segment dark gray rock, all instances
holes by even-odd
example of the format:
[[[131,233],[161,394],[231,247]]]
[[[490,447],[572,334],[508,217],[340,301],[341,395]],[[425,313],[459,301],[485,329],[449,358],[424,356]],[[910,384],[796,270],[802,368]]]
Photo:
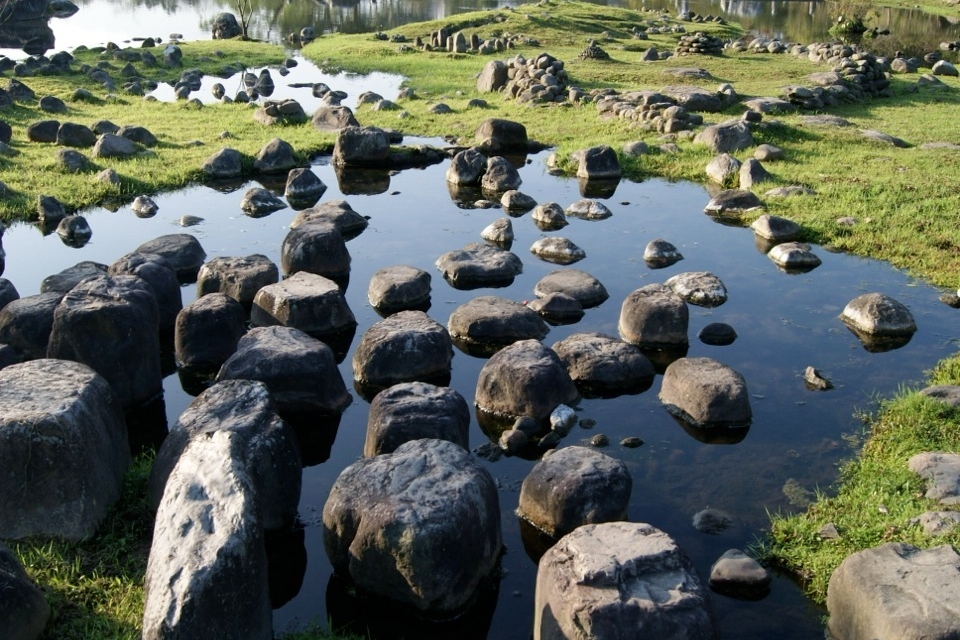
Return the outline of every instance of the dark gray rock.
[[[649,388],[655,376],[654,366],[636,346],[600,333],[575,333],[551,346],[566,368],[569,375],[583,395],[589,397],[613,397],[623,394],[638,393]]]
[[[390,141],[385,131],[375,127],[346,127],[339,130],[333,152],[332,163],[337,166],[382,166],[389,156],[390,150]]]
[[[578,161],[577,177],[589,180],[612,180],[621,178],[622,170],[616,152],[609,146],[604,145],[574,152],[572,157]]]
[[[59,148],[55,153],[55,160],[58,166],[68,173],[83,173],[89,171],[92,167],[90,160],[81,153],[73,149]]]
[[[497,118],[492,118],[484,121],[479,125],[475,133],[475,139],[478,147],[485,152],[500,152],[510,150],[525,150],[528,145],[528,140],[525,126],[518,122]]]
[[[220,179],[233,178],[241,176],[243,172],[242,165],[242,156],[238,150],[231,148],[223,148],[212,155],[205,160],[201,168],[206,176],[213,179]]]
[[[307,222],[315,220],[325,220],[334,224],[340,232],[345,241],[349,240],[357,236],[365,230],[369,224],[367,218],[357,212],[344,200],[333,200],[324,202],[298,212],[289,226],[293,229]]]
[[[960,634],[960,620],[956,614],[960,609],[960,556],[949,544],[922,551],[908,544],[892,542],[856,553],[846,558],[831,576],[827,592],[828,632],[838,640],[851,640],[859,638],[886,640],[909,638],[951,638]]]
[[[545,421],[559,404],[573,405],[580,397],[576,387],[556,353],[535,340],[522,340],[510,345],[496,353],[485,363],[478,377],[475,400],[479,409],[494,416],[514,419],[525,415],[538,421]]]
[[[4,308],[9,303],[19,299],[20,295],[15,286],[12,282],[5,278],[0,278],[0,309]]]
[[[17,299],[6,304],[0,312],[0,343],[11,346],[23,360],[45,358],[53,321],[53,313],[64,294],[57,292],[48,292]]]
[[[431,283],[431,278],[430,274],[414,267],[400,265],[381,269],[372,276],[368,287],[367,298],[371,305],[381,313],[391,313],[404,310],[423,310],[430,305]]]
[[[142,639],[159,640],[172,637],[210,638],[242,638],[252,640],[271,640],[273,635],[266,556],[258,495],[244,456],[244,437],[228,429],[191,440],[171,472],[157,513],[150,553],[144,581],[144,613]]]
[[[57,134],[61,124],[58,120],[48,119],[30,123],[26,128],[27,139],[32,142],[45,143],[55,143],[57,139]]]
[[[648,243],[645,248],[643,258],[646,264],[651,268],[663,268],[671,265],[683,259],[683,255],[679,251],[673,244],[663,239],[656,239]]]
[[[554,538],[560,538],[583,525],[622,520],[626,518],[632,486],[632,479],[624,463],[588,447],[572,446],[561,449],[537,463],[523,481],[520,493],[518,515]]]
[[[342,293],[334,281],[319,275],[301,271],[277,283],[264,286],[256,293],[251,310],[250,319],[253,326],[268,326],[279,325],[297,328],[304,332],[318,337],[345,331],[356,328],[357,322]]]
[[[448,380],[453,356],[452,342],[448,330],[421,311],[400,311],[372,325],[362,337],[353,357],[354,378],[358,386],[371,390],[388,387],[401,382],[424,381],[428,382]]]
[[[263,173],[267,173],[286,172],[296,167],[298,163],[295,157],[293,147],[287,142],[279,138],[275,138],[263,146],[258,153],[254,163],[254,168]]]
[[[466,400],[456,391],[446,387],[439,387],[421,382],[409,382],[394,385],[377,394],[371,403],[368,416],[364,453],[367,457],[390,453],[406,442],[421,439],[438,439],[452,442],[469,451],[469,435],[470,415]]]
[[[180,366],[206,371],[217,371],[227,359],[235,353],[239,341],[246,331],[246,318],[242,305],[234,299],[222,293],[211,293],[198,298],[183,308],[176,318],[174,338],[175,358]]]
[[[87,366],[75,362],[41,359],[0,369],[0,538],[13,538],[38,535],[80,540],[93,536],[110,507],[120,498],[123,478],[130,461],[126,427],[119,402],[106,381]]]
[[[564,293],[579,301],[583,308],[592,308],[598,306],[608,299],[609,295],[602,283],[590,274],[577,269],[559,269],[551,272],[545,276],[535,285],[534,292],[536,296],[543,297],[553,293]]]
[[[359,127],[360,125],[354,116],[352,110],[346,106],[334,105],[322,105],[315,110],[312,116],[311,120],[314,127],[321,131],[338,131],[347,127]]]
[[[669,412],[693,427],[704,429],[721,428],[733,428],[749,426],[752,418],[749,396],[743,376],[726,365],[710,358],[701,357],[697,358],[680,358],[669,365],[664,374],[659,398]]]
[[[462,249],[445,253],[436,261],[436,265],[443,273],[445,278],[458,288],[474,288],[484,286],[494,286],[499,284],[512,282],[515,276],[522,272],[522,263],[516,255],[483,243],[470,243]]]
[[[324,343],[295,328],[274,326],[252,328],[238,343],[237,351],[222,365],[216,381],[235,379],[259,380],[268,387],[278,412],[282,415],[315,412],[326,414],[337,414],[343,411],[352,400],[337,368],[333,351]]]
[[[733,517],[729,514],[718,509],[708,508],[698,512],[693,516],[692,523],[694,527],[700,532],[713,535],[718,534],[730,528],[734,523]]]
[[[763,208],[763,203],[753,192],[743,189],[728,189],[721,192],[712,198],[705,207],[704,211],[709,214],[719,215],[730,214],[735,214],[752,211]]]
[[[567,294],[559,292],[553,292],[529,302],[526,306],[536,312],[550,324],[571,324],[580,320],[585,314],[583,306],[577,299]]]
[[[97,139],[96,134],[87,126],[75,123],[67,122],[63,122],[60,126],[57,132],[56,143],[62,146],[80,148],[88,148],[94,146]]]
[[[231,13],[226,12],[222,12],[217,14],[211,27],[211,34],[213,39],[230,39],[238,36],[243,35],[243,31],[235,16]]]
[[[244,257],[217,257],[205,263],[201,266],[197,275],[197,297],[213,293],[222,293],[247,306],[251,305],[257,292],[263,287],[279,281],[279,268],[266,256],[259,253]]]
[[[506,191],[519,189],[522,182],[518,171],[509,160],[501,156],[492,156],[487,159],[486,169],[480,181],[481,187],[484,191],[501,194]]]
[[[34,640],[41,637],[50,616],[50,608],[41,590],[32,582],[15,555],[0,543],[0,593],[4,593],[0,604],[0,628],[4,629],[6,640]]]
[[[453,157],[445,175],[447,182],[458,185],[478,185],[487,168],[487,156],[473,148],[469,148],[459,152]]]
[[[101,134],[93,148],[91,155],[95,158],[128,158],[137,154],[138,150],[137,145],[132,141],[117,135],[116,134]]]
[[[65,209],[58,199],[51,196],[39,195],[37,209],[39,222],[44,226],[50,229],[54,229],[67,214]]]
[[[634,637],[686,640],[712,640],[719,637],[709,593],[698,576],[694,565],[670,536],[648,524],[621,522],[584,525],[563,538],[540,558],[537,574],[533,637],[538,640],[562,640],[567,638],[582,637],[610,640],[620,637],[623,629],[630,629]]]
[[[321,179],[311,170],[307,168],[293,168],[288,174],[284,194],[288,199],[303,200],[321,197],[327,188]]]
[[[135,408],[157,397],[162,392],[157,301],[149,284],[137,276],[117,275],[86,279],[69,291],[55,309],[46,357],[85,363],[109,382],[124,410]]]
[[[665,286],[670,288],[675,294],[688,303],[705,307],[714,307],[722,305],[727,299],[727,290],[720,278],[709,272],[702,271],[700,272],[686,272],[674,275],[665,282]]]
[[[262,217],[279,210],[287,207],[287,204],[267,189],[260,187],[253,187],[246,191],[240,201],[240,208],[248,215],[252,217]]]
[[[156,299],[158,311],[158,324],[161,331],[168,331],[174,328],[178,314],[183,307],[180,287],[175,270],[167,259],[157,254],[130,253],[113,262],[108,268],[107,273],[112,276],[119,275],[131,275],[139,277],[148,283]]]
[[[293,429],[277,415],[267,387],[261,382],[245,380],[227,380],[211,386],[194,399],[171,428],[158,452],[150,474],[148,493],[151,505],[156,508],[160,505],[169,476],[191,442],[196,439],[208,439],[218,432],[230,432],[239,437],[237,452],[251,478],[258,498],[260,523],[265,530],[274,530],[291,527],[295,521],[300,498],[302,468],[297,437]]]
[[[636,290],[629,294],[622,304],[618,327],[620,335],[625,341],[643,348],[674,348],[688,346],[689,311],[685,302],[668,287],[660,284],[651,284]]]
[[[728,153],[742,150],[754,145],[754,141],[751,131],[748,125],[740,120],[733,120],[707,127],[695,136],[694,142],[706,146],[716,153]]]
[[[698,338],[705,344],[716,346],[725,346],[733,343],[738,336],[734,328],[725,323],[710,323],[702,328],[698,334]]]
[[[40,98],[38,106],[41,111],[48,113],[61,114],[66,113],[68,109],[64,101],[54,96],[44,96]]]
[[[83,216],[77,215],[71,215],[62,219],[58,224],[56,230],[57,234],[66,245],[77,248],[86,244],[90,239],[92,235],[92,231],[87,220]]]
[[[532,211],[531,218],[540,230],[548,231],[561,229],[569,224],[566,219],[563,208],[558,204],[554,202],[548,202],[537,205]]]
[[[123,138],[146,147],[153,147],[159,142],[154,134],[144,127],[136,125],[123,125],[117,130],[116,134]]]
[[[517,302],[496,296],[481,296],[459,306],[451,313],[448,324],[448,329],[453,339],[467,343],[477,343],[494,349],[508,345],[520,340],[539,340],[547,335],[549,328],[535,311]]]
[[[317,220],[304,223],[290,229],[283,241],[281,249],[281,268],[285,274],[290,275],[300,271],[306,271],[329,278],[339,283],[345,282],[349,277],[351,259],[341,233],[333,223],[326,220]]]
[[[391,453],[361,460],[344,469],[334,484],[323,510],[324,546],[335,571],[347,574],[359,589],[412,607],[426,615],[445,619],[462,611],[474,598],[481,584],[496,568],[502,547],[499,504],[496,483],[483,466],[461,446],[442,440],[417,440],[406,443]],[[460,496],[457,500],[449,500],[450,495]]]
[[[185,283],[195,282],[200,268],[204,262],[206,254],[196,237],[189,234],[169,234],[147,241],[135,249],[136,253],[157,254],[167,259],[174,269],[180,282]]]

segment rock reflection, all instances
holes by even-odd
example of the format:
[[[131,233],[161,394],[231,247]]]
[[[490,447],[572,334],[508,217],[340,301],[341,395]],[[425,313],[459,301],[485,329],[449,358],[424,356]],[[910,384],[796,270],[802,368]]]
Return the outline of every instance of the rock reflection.
[[[705,444],[736,444],[743,441],[750,429],[750,426],[734,427],[699,427],[668,411],[675,422],[681,426],[686,433],[696,440]]]
[[[305,545],[305,532],[303,526],[298,523],[290,530],[264,531],[265,545],[267,558],[269,587],[272,609],[278,609],[298,595],[302,587],[307,565],[307,551]]]

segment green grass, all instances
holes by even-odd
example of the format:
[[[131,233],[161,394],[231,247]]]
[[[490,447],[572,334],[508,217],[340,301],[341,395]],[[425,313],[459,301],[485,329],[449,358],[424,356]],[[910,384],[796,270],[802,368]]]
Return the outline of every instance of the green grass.
[[[825,602],[827,586],[834,569],[850,554],[891,541],[903,542],[923,548],[946,544],[960,547],[960,529],[938,537],[926,537],[919,524],[910,524],[912,519],[927,511],[944,510],[936,502],[925,498],[926,482],[907,468],[908,459],[918,453],[928,451],[960,452],[960,411],[910,390],[904,390],[892,398],[882,401],[875,415],[866,417],[869,435],[859,456],[842,466],[836,496],[819,494],[816,503],[805,512],[789,516],[773,514],[769,539],[758,544],[758,553],[769,562],[798,576],[808,594],[818,602]],[[931,384],[960,384],[960,355],[941,362],[932,374]],[[818,532],[827,523],[833,523],[841,534],[837,540],[822,540]]]

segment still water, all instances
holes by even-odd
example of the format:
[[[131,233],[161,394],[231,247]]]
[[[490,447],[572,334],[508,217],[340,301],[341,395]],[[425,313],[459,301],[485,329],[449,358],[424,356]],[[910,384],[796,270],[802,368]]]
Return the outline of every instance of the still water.
[[[547,235],[527,215],[514,219],[514,251],[524,262],[523,272],[508,288],[459,291],[445,282],[432,263],[443,253],[479,239],[480,230],[504,213],[497,209],[475,209],[452,198],[444,179],[446,164],[377,176],[375,194],[342,193],[328,158],[316,158],[313,170],[329,188],[322,199],[346,198],[356,211],[370,217],[370,228],[348,244],[353,266],[346,298],[360,325],[340,372],[350,387],[352,352],[366,328],[380,319],[366,300],[366,286],[375,270],[404,263],[434,274],[431,317],[445,325],[452,310],[476,296],[493,294],[519,301],[531,299],[536,281],[559,266],[536,259],[527,249],[543,235],[567,236],[585,250],[588,257],[574,266],[599,278],[611,296],[575,325],[553,327],[544,342],[549,345],[577,331],[595,331],[616,335],[620,303],[632,290],[684,271],[712,271],[726,283],[730,300],[712,309],[691,306],[689,356],[712,356],[745,375],[755,419],[746,437],[736,445],[710,444],[695,439],[668,415],[657,400],[659,378],[643,394],[581,401],[578,417],[597,421],[593,429],[575,428],[560,446],[582,443],[601,432],[611,439],[604,452],[626,462],[635,482],[628,518],[651,523],[675,537],[704,576],[724,550],[748,546],[765,529],[768,512],[797,510],[789,497],[833,482],[838,461],[853,454],[861,426],[853,414],[902,384],[919,385],[925,369],[957,350],[957,311],[938,302],[938,291],[879,262],[836,254],[814,246],[824,264],[806,275],[783,274],[757,247],[749,229],[720,225],[701,211],[710,197],[702,185],[655,180],[622,183],[605,202],[615,215],[604,221],[571,220],[568,228]],[[5,236],[7,276],[24,296],[37,292],[42,277],[86,259],[108,264],[144,241],[164,233],[194,233],[210,257],[263,253],[279,264],[280,245],[295,212],[287,208],[260,219],[243,215],[238,202],[252,182],[226,193],[201,185],[157,196],[159,214],[140,220],[126,207],[85,211],[94,233],[89,245],[76,250],[26,224],[12,227]],[[295,561],[286,585],[292,599],[275,612],[275,630],[289,630],[308,620],[347,624],[323,549],[320,517],[325,499],[338,473],[362,454],[368,404],[358,394],[321,447],[331,446],[329,460],[305,468],[300,514],[304,527],[305,560]],[[465,637],[528,640],[532,629],[535,563],[525,549],[515,512],[520,484],[534,463],[513,457],[485,463],[498,482],[506,550],[502,583],[477,627],[456,633]],[[753,603],[715,596],[724,638],[821,638],[820,611],[806,602],[788,579],[777,578],[767,599]],[[849,300],[870,290],[886,293],[909,306],[920,329],[905,347],[886,353],[869,353],[836,317]],[[565,207],[580,198],[578,181],[547,175],[540,153],[521,168],[522,190],[540,202],[554,201]],[[451,384],[472,404],[481,359],[456,351]],[[646,243],[662,237],[676,245],[686,258],[667,269],[650,270],[641,258]],[[733,513],[737,524],[718,536],[699,533],[690,523],[694,513],[709,506]],[[741,336],[729,347],[706,346],[694,338],[702,327],[711,322],[729,322]],[[165,379],[165,414],[170,425],[191,400],[174,372]],[[828,392],[807,391],[801,375],[808,364],[818,368],[837,385]],[[470,437],[472,449],[489,440],[473,419]],[[620,447],[620,439],[637,435],[646,443],[636,450]],[[200,225],[183,229],[176,222],[185,214],[204,218]],[[395,637],[403,628],[393,624],[372,637]],[[383,616],[367,609],[358,622],[360,627]],[[182,290],[185,305],[196,297],[193,286]],[[788,483],[802,491],[783,491]]]

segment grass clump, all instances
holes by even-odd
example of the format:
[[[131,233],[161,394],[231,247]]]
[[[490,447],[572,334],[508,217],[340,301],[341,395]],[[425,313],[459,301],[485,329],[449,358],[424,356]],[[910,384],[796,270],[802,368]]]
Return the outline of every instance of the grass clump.
[[[892,541],[901,542],[924,548],[948,543],[960,548],[960,529],[938,537],[925,537],[920,525],[911,521],[924,512],[942,510],[936,501],[925,498],[926,482],[907,468],[908,460],[915,454],[928,451],[960,452],[960,410],[910,390],[904,390],[892,398],[882,401],[875,415],[866,417],[870,432],[859,456],[842,467],[835,497],[819,493],[817,502],[805,512],[794,515],[773,514],[769,539],[759,544],[759,552],[767,561],[798,576],[810,596],[818,602],[825,602],[828,582],[833,572],[846,557],[856,552]],[[940,363],[932,373],[931,384],[960,384],[960,356],[955,356]],[[819,532],[828,523],[834,524],[841,535],[836,539],[822,539]]]

